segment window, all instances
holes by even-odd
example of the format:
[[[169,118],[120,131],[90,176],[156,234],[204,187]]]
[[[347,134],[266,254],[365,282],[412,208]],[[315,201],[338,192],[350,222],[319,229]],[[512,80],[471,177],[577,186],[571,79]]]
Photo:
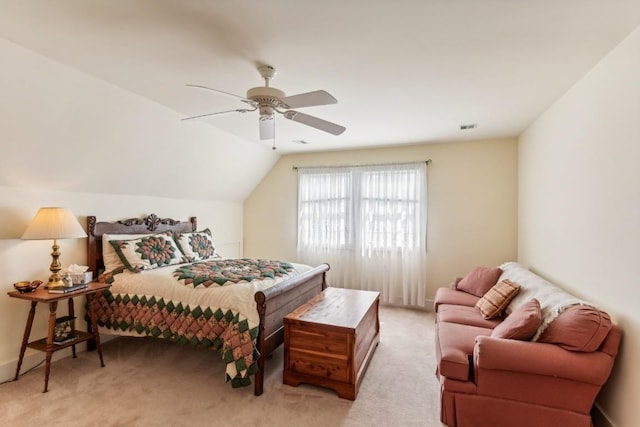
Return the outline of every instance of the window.
[[[299,168],[298,215],[298,257],[300,261],[315,264],[327,261],[331,266],[332,286],[351,287],[381,291],[383,301],[416,305],[423,305],[424,274],[426,231],[426,162],[408,164],[325,168]],[[400,282],[391,290],[385,290],[381,283],[392,281]],[[404,287],[408,287],[412,296],[408,303]]]
[[[299,177],[298,216],[298,246],[312,246],[320,244],[337,249],[353,245],[349,229],[352,213],[352,178],[350,173],[336,172],[312,172],[307,174],[302,173]]]

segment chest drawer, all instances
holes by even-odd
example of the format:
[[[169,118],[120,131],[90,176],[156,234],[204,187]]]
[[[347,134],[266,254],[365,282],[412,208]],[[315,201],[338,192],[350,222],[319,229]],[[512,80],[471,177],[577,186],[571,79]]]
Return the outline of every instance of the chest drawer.
[[[289,349],[305,350],[311,352],[318,352],[324,354],[346,355],[348,350],[348,336],[343,332],[337,332],[324,329],[320,327],[315,327],[309,326],[305,327],[294,323],[289,326]]]

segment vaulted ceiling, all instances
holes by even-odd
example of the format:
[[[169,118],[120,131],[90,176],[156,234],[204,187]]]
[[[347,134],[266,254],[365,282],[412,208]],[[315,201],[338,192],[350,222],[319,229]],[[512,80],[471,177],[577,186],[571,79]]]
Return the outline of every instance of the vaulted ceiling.
[[[163,0],[0,0],[0,37],[174,110],[182,117],[246,107],[241,101],[213,92],[188,88],[186,84],[204,85],[244,97],[248,88],[265,84],[256,70],[258,64],[270,64],[279,71],[271,84],[290,95],[324,88],[339,100],[337,105],[311,107],[299,110],[345,126],[348,130],[337,137],[277,116],[275,140],[279,153],[516,136],[640,23],[640,3],[636,0],[548,0],[531,1],[493,0],[329,0],[319,1],[265,0],[205,1]],[[270,146],[272,141],[258,141],[258,113],[228,113],[198,120],[238,137]],[[477,124],[476,129],[460,130],[464,124]]]

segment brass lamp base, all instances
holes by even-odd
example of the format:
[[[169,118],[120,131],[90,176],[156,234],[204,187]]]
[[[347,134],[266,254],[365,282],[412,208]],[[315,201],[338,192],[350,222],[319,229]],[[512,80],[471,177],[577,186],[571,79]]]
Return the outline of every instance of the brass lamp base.
[[[53,274],[49,279],[49,280],[46,287],[49,288],[64,287],[65,285],[65,283],[61,280],[60,279],[58,275],[56,275],[57,277],[57,281],[56,279],[52,280],[53,276]]]
[[[64,285],[59,274],[62,268],[60,263],[59,258],[61,254],[59,251],[59,246],[56,239],[54,239],[51,256],[52,256],[52,261],[50,265],[50,270],[52,273],[48,281],[47,287],[60,287]]]

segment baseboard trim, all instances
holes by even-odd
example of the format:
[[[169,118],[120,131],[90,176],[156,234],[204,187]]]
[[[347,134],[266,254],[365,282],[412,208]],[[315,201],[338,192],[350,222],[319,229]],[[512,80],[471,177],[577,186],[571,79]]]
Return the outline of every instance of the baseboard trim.
[[[28,351],[24,357],[20,372],[20,376],[41,364],[43,367],[46,356],[45,352],[35,351]],[[0,364],[0,383],[8,382],[13,380],[15,376],[15,371],[17,367],[17,358],[10,361]],[[52,358],[52,362],[53,362],[72,355],[72,350],[70,347],[53,353]],[[77,346],[77,353],[82,352],[81,346]]]
[[[591,414],[592,422],[594,427],[616,427],[609,418],[601,409],[597,403],[592,407]]]

